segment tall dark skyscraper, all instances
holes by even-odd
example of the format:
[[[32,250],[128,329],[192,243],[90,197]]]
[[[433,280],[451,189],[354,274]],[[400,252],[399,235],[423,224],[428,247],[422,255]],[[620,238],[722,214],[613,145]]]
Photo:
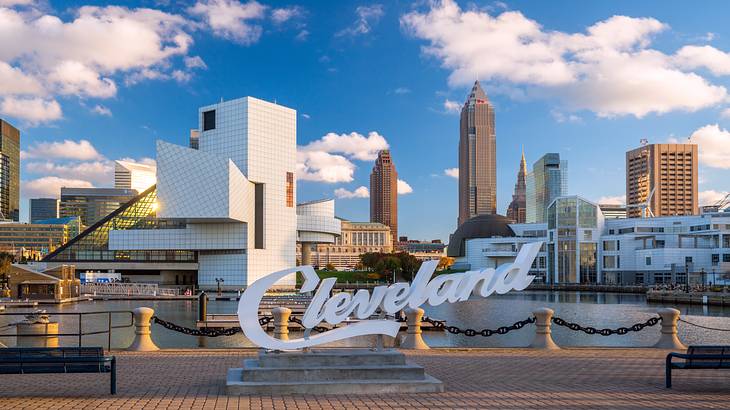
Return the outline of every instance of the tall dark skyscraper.
[[[20,159],[20,131],[5,121],[0,118],[0,213],[1,211],[0,219],[11,219],[15,221],[19,221],[19,211]]]
[[[459,211],[458,224],[460,225],[471,217],[487,214],[496,214],[496,139],[494,110],[480,84],[476,81],[461,111],[460,124],[459,159]]]
[[[525,223],[526,219],[526,182],[527,168],[523,149],[518,173],[512,201],[507,210],[506,216],[518,223]]]
[[[381,223],[390,227],[391,235],[393,239],[391,243],[396,243],[398,239],[397,226],[398,217],[397,210],[397,172],[389,150],[382,150],[379,153],[370,176],[370,221]]]

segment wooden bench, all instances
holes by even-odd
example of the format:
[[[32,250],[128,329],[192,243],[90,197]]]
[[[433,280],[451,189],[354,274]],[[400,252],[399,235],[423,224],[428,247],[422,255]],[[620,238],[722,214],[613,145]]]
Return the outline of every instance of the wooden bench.
[[[102,347],[60,347],[56,348],[0,348],[0,374],[60,373],[110,373],[110,386],[111,394],[116,394],[116,358],[112,356],[105,356]]]
[[[672,369],[726,369],[730,370],[730,346],[689,346],[687,350],[686,354],[678,353],[669,353],[666,359],[666,375],[665,380],[666,384],[666,388],[671,388],[672,383],[671,376]],[[684,359],[684,362],[673,362],[672,358]]]

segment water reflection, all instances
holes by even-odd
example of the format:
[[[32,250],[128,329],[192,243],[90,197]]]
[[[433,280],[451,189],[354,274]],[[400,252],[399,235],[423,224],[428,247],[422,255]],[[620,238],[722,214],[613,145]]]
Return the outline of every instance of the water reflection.
[[[561,292],[525,291],[479,298],[456,304],[443,304],[436,307],[424,306],[427,315],[459,327],[480,330],[484,328],[496,329],[530,317],[534,308],[549,307],[565,320],[599,328],[626,326],[645,321],[655,315],[661,304],[647,304],[644,295],[586,292]],[[118,310],[129,310],[141,306],[151,307],[159,317],[186,327],[194,327],[197,313],[197,301],[95,301],[61,306],[44,306],[48,311],[83,312]],[[534,333],[534,325],[529,325],[520,330],[487,338],[479,336],[469,337],[441,332],[424,331],[423,337],[430,346],[438,347],[516,347],[529,345]],[[557,344],[567,346],[650,346],[658,339],[659,326],[648,328],[641,332],[609,336],[589,335],[553,325],[553,337]],[[164,348],[194,348],[200,346],[215,348],[252,346],[242,334],[213,338],[201,338],[181,334],[153,325],[153,338],[156,344]],[[706,326],[730,329],[730,307],[692,305],[679,307],[685,320]],[[679,323],[679,336],[686,344],[728,344],[730,334],[697,328]],[[121,348],[128,346],[133,338],[133,328],[126,328],[113,332],[112,347]],[[107,316],[86,316],[82,328],[86,332],[107,329]],[[237,301],[211,301],[208,306],[208,313],[236,313]],[[75,332],[79,325],[76,316],[59,316],[62,332]],[[84,345],[107,346],[107,335],[84,336]],[[373,338],[342,342],[337,345],[372,346]],[[0,316],[0,335],[7,334],[1,326],[22,319]],[[62,338],[62,345],[76,345],[76,338]],[[129,319],[122,315],[113,317],[114,324],[121,324]],[[0,342],[10,345],[14,344],[14,338],[0,338]],[[13,312],[28,311],[16,309],[7,309]],[[299,337],[300,333],[292,333],[291,337]]]

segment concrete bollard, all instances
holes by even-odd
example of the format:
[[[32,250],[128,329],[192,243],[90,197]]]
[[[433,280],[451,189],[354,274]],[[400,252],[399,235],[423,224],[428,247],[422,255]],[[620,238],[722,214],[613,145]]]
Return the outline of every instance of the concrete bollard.
[[[289,340],[289,319],[292,311],[288,308],[284,307],[277,307],[272,310],[274,321],[274,337],[281,340]]]
[[[671,308],[663,308],[658,310],[658,314],[662,318],[661,323],[661,332],[659,340],[653,347],[663,349],[682,350],[686,350],[686,346],[682,344],[677,335],[677,324],[680,314],[679,310]]]
[[[150,321],[154,313],[153,309],[145,307],[140,307],[133,310],[135,333],[135,338],[131,345],[126,349],[130,351],[157,351],[159,349],[152,340],[150,328]]]
[[[421,322],[425,311],[421,308],[406,308],[404,311],[406,315],[407,326],[407,333],[400,344],[400,348],[405,349],[425,350],[430,348],[425,342],[422,337]]]
[[[537,349],[554,350],[560,349],[558,345],[553,340],[551,334],[551,328],[552,318],[554,314],[554,310],[547,308],[540,308],[532,312],[536,319],[536,332],[533,340],[529,347]]]

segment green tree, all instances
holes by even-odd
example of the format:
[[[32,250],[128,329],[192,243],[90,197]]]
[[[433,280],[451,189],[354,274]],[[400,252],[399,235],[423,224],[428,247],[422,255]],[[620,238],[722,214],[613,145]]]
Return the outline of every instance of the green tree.
[[[393,278],[393,273],[401,268],[401,263],[398,257],[392,256],[386,256],[377,263],[376,270],[386,276],[386,278]]]
[[[382,258],[382,254],[374,252],[367,252],[369,253],[364,253],[360,255],[361,263],[365,269],[370,270],[377,270],[378,263]]]
[[[402,280],[408,281],[412,280],[415,275],[420,267],[422,262],[412,255],[406,252],[400,252],[394,255],[399,259],[400,265],[400,276]]]
[[[327,263],[325,268],[329,271],[333,271],[336,270],[335,265],[331,263]]]

